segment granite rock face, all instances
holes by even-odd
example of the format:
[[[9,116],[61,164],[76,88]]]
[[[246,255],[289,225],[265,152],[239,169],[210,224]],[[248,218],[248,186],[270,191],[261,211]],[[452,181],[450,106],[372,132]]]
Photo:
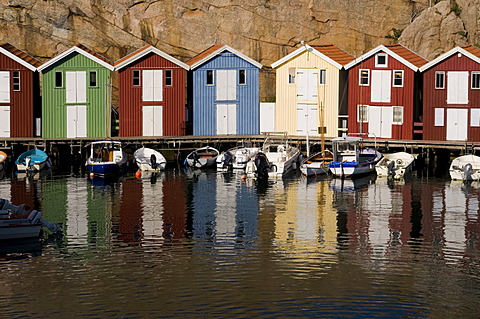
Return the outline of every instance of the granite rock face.
[[[270,100],[275,96],[274,72],[269,68],[270,64],[297,48],[302,40],[309,44],[334,44],[355,56],[359,56],[378,45],[399,42],[429,59],[458,45],[469,43],[477,44],[480,0],[348,0],[116,0],[4,0],[0,2],[0,42],[8,42],[44,61],[80,42],[113,61],[149,43],[184,61],[214,44],[228,44],[266,66],[261,75],[261,100]]]

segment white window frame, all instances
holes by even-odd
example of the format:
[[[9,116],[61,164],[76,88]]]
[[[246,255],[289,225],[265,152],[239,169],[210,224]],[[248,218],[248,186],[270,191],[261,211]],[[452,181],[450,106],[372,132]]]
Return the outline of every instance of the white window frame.
[[[88,74],[88,85],[89,83],[88,87],[94,87],[92,88],[99,87],[98,84],[98,72],[96,71],[89,71]],[[93,86],[92,84],[91,77],[93,73],[94,75],[95,73],[95,82]]]
[[[368,123],[368,111],[369,105],[357,105],[357,122],[360,123]],[[363,117],[363,121],[361,120],[360,113],[363,112],[365,116]]]
[[[319,85],[326,85],[327,70],[325,69],[320,69],[319,72]]]
[[[240,69],[238,75],[238,85],[247,85],[247,70],[245,69]],[[244,73],[243,78],[244,78],[244,82],[241,82],[241,76],[242,72]]]
[[[475,89],[476,90],[480,89],[480,71],[472,71],[471,74],[471,89]],[[474,79],[476,76],[478,77],[477,82],[478,87],[474,87]]]
[[[173,70],[168,69],[166,70],[165,71],[165,86],[173,86]],[[169,81],[169,85],[168,83]]]
[[[296,76],[296,69],[294,68],[289,68],[288,71],[288,83],[291,84],[295,84]]]
[[[443,108],[435,108],[434,111],[434,126],[439,127],[445,126],[445,109]]]
[[[359,72],[359,86],[370,86],[370,70],[368,69],[360,69]],[[362,84],[362,71],[366,71],[367,73],[367,84]]]
[[[388,67],[388,55],[385,53],[377,53],[375,57],[375,67],[379,67],[384,68]],[[385,57],[385,64],[380,64],[378,61],[378,57],[379,57],[381,56]]]
[[[139,69],[136,69],[132,70],[132,86],[135,87],[140,87],[141,85],[141,71]],[[136,83],[135,85],[136,81],[138,81],[137,84]]]
[[[480,108],[474,108],[470,109],[471,114],[470,115],[470,126],[473,127],[480,127]]]
[[[395,125],[402,125],[404,121],[404,107],[402,106],[393,106],[392,119],[392,124]],[[395,121],[395,114],[396,110],[400,110],[401,114],[400,119],[400,121]]]
[[[12,91],[21,91],[21,79],[20,75],[21,75],[20,71],[13,71],[12,74]],[[16,88],[16,86],[18,83],[18,88]]]
[[[212,68],[212,70],[206,70],[205,76],[206,86],[214,86],[215,84],[215,72]],[[212,83],[208,83],[209,73],[211,72],[212,79]]]
[[[446,78],[445,75],[445,71],[436,71],[435,74],[435,89],[445,89],[445,82]],[[437,81],[437,77],[438,75],[442,75],[443,79],[442,83],[443,85],[441,87],[436,84],[438,84]]]
[[[404,87],[404,70],[394,70],[393,72],[393,76],[392,83],[393,87]],[[395,73],[397,73],[400,72],[401,74],[401,84],[397,85],[395,83]]]

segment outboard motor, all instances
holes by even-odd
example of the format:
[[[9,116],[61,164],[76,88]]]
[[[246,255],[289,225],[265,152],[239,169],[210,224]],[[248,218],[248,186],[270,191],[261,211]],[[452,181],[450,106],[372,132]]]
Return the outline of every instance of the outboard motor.
[[[467,163],[467,164],[463,166],[463,170],[466,178],[468,179],[469,178],[474,174],[473,167],[471,163]]]
[[[387,166],[388,170],[388,174],[389,176],[393,176],[395,173],[394,174],[395,160],[394,162],[393,160],[389,162]]]
[[[261,179],[268,178],[268,173],[270,169],[270,164],[265,154],[261,152],[258,152],[255,157],[254,161],[256,168],[256,172],[257,178]]]
[[[31,161],[31,157],[29,156],[28,155],[25,159],[25,164],[28,169],[30,166]]]
[[[223,155],[223,168],[229,168],[227,169],[233,168],[233,154],[232,156],[231,152],[225,152]]]
[[[199,163],[199,157],[197,153],[198,152],[193,152],[192,156],[193,160],[192,168],[193,167],[195,167],[196,163]]]
[[[151,153],[150,162],[152,169],[157,169],[158,165],[158,163],[156,161],[156,157],[153,153],[152,155]]]

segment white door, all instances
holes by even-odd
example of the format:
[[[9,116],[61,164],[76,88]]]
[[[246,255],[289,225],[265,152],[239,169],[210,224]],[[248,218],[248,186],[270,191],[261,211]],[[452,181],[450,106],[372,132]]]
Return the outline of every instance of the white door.
[[[10,72],[8,71],[1,71],[0,74],[0,103],[9,103],[10,101]]]
[[[446,136],[446,140],[457,140],[462,141],[467,140],[468,130],[468,109],[447,109],[447,121]]]
[[[275,103],[260,103],[260,132],[274,132],[275,130]]]
[[[454,72],[450,71],[452,72],[447,72],[447,104],[468,104],[468,89],[469,85],[468,76],[468,72]]]
[[[235,70],[216,70],[216,100],[236,100],[236,90],[237,84],[236,75],[237,71]]]
[[[66,71],[66,103],[86,103],[86,71]]]
[[[307,101],[317,101],[318,97],[318,69],[298,69],[297,74],[297,99]]]
[[[368,106],[368,129],[369,137],[392,138],[393,111],[393,107],[388,107]]]
[[[163,101],[162,70],[143,70],[142,75],[142,101]]]
[[[67,138],[87,137],[87,126],[86,105],[68,105],[67,108]]]
[[[10,137],[10,106],[0,106],[0,137]]]
[[[371,102],[391,102],[391,70],[372,70],[371,96]]]
[[[318,117],[318,109],[317,105],[299,104],[297,106],[297,135],[307,135],[307,130],[309,136],[318,135],[318,128],[319,124]]]
[[[236,104],[216,104],[216,131],[218,135],[233,134],[237,134],[236,127]]]
[[[143,136],[163,136],[163,106],[143,106]]]

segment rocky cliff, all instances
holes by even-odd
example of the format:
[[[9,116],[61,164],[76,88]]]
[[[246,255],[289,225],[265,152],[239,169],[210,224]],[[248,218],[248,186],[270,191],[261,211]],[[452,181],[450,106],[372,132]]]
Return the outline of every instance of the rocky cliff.
[[[214,44],[228,44],[267,66],[299,46],[302,40],[310,44],[334,44],[355,56],[359,56],[377,45],[398,42],[410,48],[426,58],[432,58],[456,45],[480,43],[478,28],[480,1],[475,0],[244,0],[34,0],[0,0],[0,42],[9,42],[41,60],[46,60],[79,42],[114,61],[148,43],[184,61]],[[274,97],[274,73],[267,68],[262,73],[262,101]]]

